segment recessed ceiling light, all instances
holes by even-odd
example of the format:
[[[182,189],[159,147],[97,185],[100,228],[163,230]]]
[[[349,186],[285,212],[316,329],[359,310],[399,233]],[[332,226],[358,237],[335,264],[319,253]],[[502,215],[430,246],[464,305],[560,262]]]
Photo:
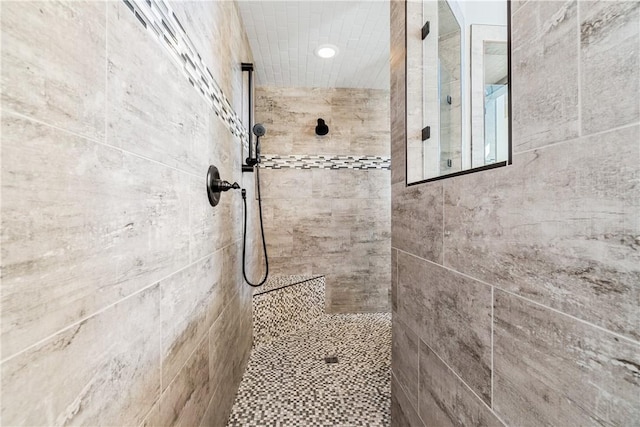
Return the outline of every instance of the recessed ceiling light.
[[[336,46],[329,44],[325,44],[320,46],[315,50],[315,52],[316,56],[327,59],[330,58],[334,57],[338,52],[338,48]]]

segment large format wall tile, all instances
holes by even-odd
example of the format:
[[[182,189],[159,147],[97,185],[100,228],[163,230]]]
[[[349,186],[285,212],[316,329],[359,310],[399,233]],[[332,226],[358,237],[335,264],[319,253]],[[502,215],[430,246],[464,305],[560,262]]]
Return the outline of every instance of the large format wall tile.
[[[584,134],[597,132],[640,121],[640,54],[640,4],[636,1],[579,1],[578,6],[581,32],[580,37],[582,128]]]
[[[437,265],[400,251],[398,258],[399,277],[398,282],[398,317],[450,365],[485,402],[490,405],[491,390],[491,287],[487,286]]]
[[[416,409],[418,406],[418,376],[420,341],[418,336],[397,317],[393,320],[392,329],[392,371],[398,382],[401,384],[407,398]]]
[[[578,91],[578,51],[573,48],[578,42],[577,6],[575,0],[562,1],[530,1],[523,5],[512,17],[512,71],[513,121],[513,151],[518,152],[579,136]]]
[[[305,88],[260,87],[256,88],[256,121],[264,123],[268,131],[261,141],[263,153],[296,155],[315,154],[388,156],[390,148],[389,143],[389,92],[385,90],[336,88]],[[326,136],[316,136],[315,131],[318,117],[324,119],[330,130]]]
[[[540,306],[526,302],[516,296],[497,290],[495,296],[495,353],[494,358],[495,374],[494,409],[508,424],[524,426],[555,425],[634,425],[640,418],[640,406],[637,401],[640,394],[640,344],[634,343]]]
[[[206,177],[208,153],[206,149],[210,141],[209,130],[210,108],[190,84],[179,69],[129,10],[123,2],[108,3],[108,40],[107,57],[108,61],[107,88],[108,107],[107,116],[107,143],[176,168]]]
[[[424,425],[418,415],[416,410],[409,401],[404,391],[398,383],[396,377],[392,373],[391,388],[391,413],[392,425],[395,427],[423,427]]]
[[[87,316],[129,294],[167,276],[188,264],[188,176],[176,171],[40,124],[4,113],[3,117],[2,222],[2,347],[4,358]]]
[[[262,170],[264,194],[264,222],[270,260],[270,272],[275,275],[321,274],[326,276],[327,292],[327,309],[332,312],[358,312],[385,311],[389,310],[390,272],[390,245],[389,172],[385,170],[368,171],[356,170],[287,170]]]
[[[406,170],[406,105],[406,45],[405,41],[406,31],[406,3],[402,1],[390,1],[390,21],[391,26],[390,33],[390,113],[391,143],[391,184],[405,182]]]
[[[214,323],[209,334],[209,347],[210,355],[209,376],[212,383],[217,384],[211,401],[201,424],[211,426],[224,426],[230,413],[234,397],[248,361],[252,340],[252,311],[251,304],[242,304],[242,298],[237,294],[228,305],[225,310]]]
[[[396,313],[397,309],[397,299],[398,277],[398,253],[397,249],[392,248],[391,255],[391,302],[392,312]]]
[[[162,295],[161,304],[163,364],[163,388],[167,386],[187,359],[193,350],[207,333],[210,327],[217,318],[236,292],[236,287],[233,281],[236,276],[234,263],[228,258],[236,254],[227,253],[223,250],[219,250],[211,256],[204,259],[160,282]]]
[[[442,262],[443,222],[443,189],[441,181],[434,183],[407,187],[402,183],[394,184],[392,198],[392,211],[393,215],[391,225],[392,234],[391,243],[393,247],[435,262]]]
[[[440,427],[451,426],[504,426],[484,403],[480,401],[471,391],[442,361],[428,346],[420,341],[419,414],[427,426],[436,426]]]
[[[637,171],[640,148],[638,141],[640,127],[636,126],[600,135],[580,139],[515,157],[513,166],[494,171],[475,174],[448,180],[445,185],[445,264],[462,272],[636,339],[640,338],[640,317],[637,310],[640,302],[640,255],[637,249],[640,230],[637,213],[640,208],[640,183]]]
[[[197,426],[203,417],[208,405],[213,383],[209,381],[208,371],[209,367],[209,356],[208,337],[205,335],[192,354],[175,378],[167,387],[157,404],[146,419],[143,426],[153,427],[168,426]]]
[[[238,189],[222,193],[218,206],[212,207],[209,202],[206,190],[206,170],[201,177],[190,177],[189,207],[190,215],[190,250],[191,262],[207,256],[241,238],[242,231],[240,227],[233,227],[243,221],[242,200]],[[222,175],[222,179],[228,179]]]
[[[1,56],[2,67],[1,76],[3,108],[27,115],[52,125],[98,140],[103,140],[105,127],[105,42],[106,2],[2,1],[1,6],[2,51]]]
[[[155,285],[60,333],[2,364],[2,422],[7,425],[138,425],[160,395],[160,350],[159,287]]]

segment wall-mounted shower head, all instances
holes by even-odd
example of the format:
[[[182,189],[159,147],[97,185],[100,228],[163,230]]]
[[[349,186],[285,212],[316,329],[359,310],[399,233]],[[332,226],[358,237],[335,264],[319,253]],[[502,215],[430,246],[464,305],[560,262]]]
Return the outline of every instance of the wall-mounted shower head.
[[[265,135],[266,131],[266,128],[260,123],[258,123],[253,126],[253,132],[257,137],[261,137]]]

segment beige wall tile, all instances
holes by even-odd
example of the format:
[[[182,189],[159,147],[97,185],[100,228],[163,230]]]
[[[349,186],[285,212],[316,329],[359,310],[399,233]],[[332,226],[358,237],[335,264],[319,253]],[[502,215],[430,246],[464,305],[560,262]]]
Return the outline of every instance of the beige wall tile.
[[[509,424],[526,426],[542,425],[631,425],[640,418],[640,410],[637,399],[640,394],[640,380],[637,373],[640,362],[640,345],[615,336],[564,315],[525,301],[513,295],[500,291],[495,292],[495,353],[494,357],[495,375],[495,411]]]
[[[445,263],[459,271],[636,339],[640,337],[640,320],[636,312],[640,299],[640,258],[635,247],[640,228],[637,218],[640,196],[637,173],[640,150],[638,143],[640,127],[636,126],[596,136],[587,137],[530,153],[515,156],[513,167],[459,177],[445,182]]]
[[[491,412],[490,408],[481,402],[472,392],[442,361],[424,342],[420,342],[419,409],[420,416],[428,426],[503,426],[502,422]],[[513,425],[519,425],[518,421]]]
[[[580,25],[580,36],[581,114],[583,134],[595,133],[640,121],[640,54],[640,3],[632,2],[579,1],[578,5]]]
[[[137,294],[80,323],[75,325],[2,364],[2,384],[3,424],[14,425],[138,425],[160,395],[160,356],[159,287],[156,285]]]
[[[400,252],[398,259],[399,276],[398,281],[398,318],[410,328],[446,362],[488,405],[491,401],[491,288],[485,285],[434,264],[404,253]]]
[[[392,325],[392,371],[395,378],[402,387],[405,395],[413,407],[418,408],[418,395],[419,377],[418,372],[419,362],[420,340],[417,335],[400,320],[396,317]]]
[[[423,427],[424,425],[418,415],[416,410],[409,401],[403,389],[398,383],[396,377],[392,373],[391,390],[391,425],[395,427]]]
[[[517,13],[512,15],[512,77],[513,115],[512,119],[513,151],[518,152],[579,136],[578,91],[577,75],[579,67],[577,45],[578,41],[577,4],[576,0],[568,1],[530,1],[521,6]]]
[[[2,225],[3,258],[2,305],[2,352],[6,357],[124,297],[163,278],[188,264],[188,176],[157,164],[22,118],[3,114]]]
[[[105,48],[106,2],[60,2],[42,1],[20,2],[3,1],[1,6],[2,56],[2,108],[32,117],[54,126],[68,130],[96,140],[103,141],[105,129]]]
[[[391,243],[393,247],[435,262],[442,262],[443,242],[442,232],[443,222],[443,189],[441,181],[429,184],[405,187],[404,183],[394,184],[392,198],[392,217],[391,228],[392,232]]]

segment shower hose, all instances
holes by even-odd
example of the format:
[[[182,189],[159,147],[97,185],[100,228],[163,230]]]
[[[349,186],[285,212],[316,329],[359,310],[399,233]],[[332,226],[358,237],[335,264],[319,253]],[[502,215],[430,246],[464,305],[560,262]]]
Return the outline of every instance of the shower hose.
[[[248,214],[246,196],[246,190],[243,188],[241,192],[244,206],[244,216],[243,239],[242,268],[245,282],[253,287],[258,287],[263,285],[267,280],[269,272],[269,267],[266,244],[263,223],[263,216],[261,200],[259,166],[255,167],[257,186],[257,191],[259,211],[260,221],[260,227],[265,265],[265,275],[259,283],[252,283],[248,278],[246,272],[246,250],[247,228],[247,218]]]

